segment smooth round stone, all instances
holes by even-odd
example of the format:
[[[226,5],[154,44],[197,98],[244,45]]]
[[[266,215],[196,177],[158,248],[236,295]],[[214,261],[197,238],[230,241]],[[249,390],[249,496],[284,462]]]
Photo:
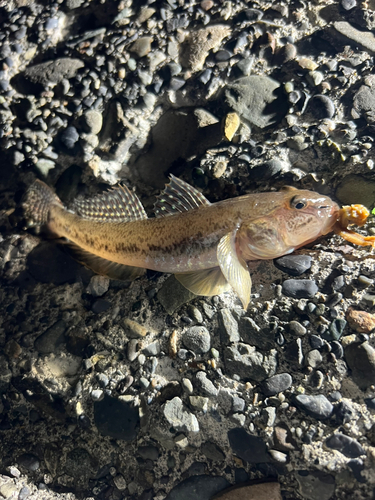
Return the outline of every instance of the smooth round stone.
[[[215,57],[216,61],[221,62],[229,60],[232,56],[231,52],[227,50],[223,49],[225,50],[220,50],[216,52]]]
[[[294,44],[288,43],[287,44],[280,48],[280,49],[277,53],[275,58],[276,64],[284,64],[294,59],[296,59],[295,58],[297,54],[297,50]]]
[[[313,349],[320,349],[323,347],[324,343],[324,341],[319,336],[315,335],[311,335],[309,339],[310,345]]]
[[[102,127],[103,122],[103,118],[101,113],[95,110],[88,110],[84,113],[83,118],[84,130],[88,133],[95,134],[95,135],[99,133]]]
[[[276,267],[292,276],[298,276],[304,273],[311,268],[312,260],[311,256],[307,255],[287,255],[274,260]]]
[[[190,328],[183,334],[182,339],[184,346],[192,351],[197,354],[203,354],[209,351],[211,344],[211,337],[206,327],[200,326],[195,326]]]
[[[69,149],[73,149],[79,139],[79,135],[76,128],[74,126],[70,126],[65,129],[61,135],[61,141],[66,148]]]
[[[317,284],[312,280],[299,280],[292,279],[284,281],[282,287],[283,293],[288,296],[294,298],[313,298],[319,290]]]
[[[314,349],[307,353],[305,361],[306,361],[306,365],[311,367],[314,368],[318,367],[322,362],[323,358],[319,351],[316,349]]]
[[[140,58],[146,56],[151,50],[151,46],[153,39],[152,37],[146,36],[138,39],[133,43],[129,50]]]
[[[310,100],[308,104],[308,109],[312,116],[317,119],[332,118],[335,113],[335,107],[331,99],[324,95],[314,95]]]
[[[358,441],[350,437],[340,433],[336,433],[327,439],[325,444],[330,448],[339,451],[349,458],[355,458],[365,454],[365,452],[361,445],[358,442]]]
[[[328,418],[332,415],[333,411],[333,405],[329,401],[324,395],[318,395],[314,396],[306,395],[297,395],[295,399],[298,407],[305,411],[308,415],[319,420],[324,420]]]
[[[94,314],[99,314],[108,310],[111,306],[111,302],[108,301],[104,299],[97,299],[93,304],[91,308],[92,312],[96,313]]]
[[[357,5],[357,1],[355,0],[341,0],[341,5],[343,8],[344,9],[348,11],[349,10],[353,9]]]
[[[288,373],[282,373],[273,376],[269,378],[262,382],[261,386],[263,393],[267,396],[272,396],[284,391],[291,387],[293,381],[291,375]]]

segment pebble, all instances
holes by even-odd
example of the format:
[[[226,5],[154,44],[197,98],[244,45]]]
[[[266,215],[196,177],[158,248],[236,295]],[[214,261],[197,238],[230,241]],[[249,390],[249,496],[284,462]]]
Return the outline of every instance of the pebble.
[[[314,280],[302,279],[303,280],[288,279],[283,282],[282,289],[283,293],[289,297],[301,299],[302,298],[313,298],[319,290],[317,285]]]
[[[202,354],[206,353],[210,350],[211,346],[211,338],[208,330],[203,326],[193,326],[183,333],[182,337],[182,341],[185,347],[197,354]]]
[[[345,359],[349,367],[352,371],[352,376],[354,380],[361,389],[365,389],[374,383],[375,377],[375,350],[367,341],[362,343],[355,342],[348,345],[345,349]]]
[[[139,58],[141,58],[145,56],[150,53],[151,49],[151,45],[153,41],[153,37],[147,36],[143,37],[141,37],[136,40],[131,46],[129,50],[130,52],[134,54]]]
[[[245,400],[239,397],[234,395],[232,398],[232,411],[235,412],[240,412],[244,411],[246,403]]]
[[[354,330],[359,333],[371,333],[375,328],[375,315],[365,311],[361,311],[353,309],[354,308],[349,308],[346,314],[346,318],[348,322],[350,327]]]
[[[293,334],[297,336],[302,336],[306,335],[307,331],[307,330],[302,324],[295,320],[293,320],[288,323],[289,331]]]
[[[96,427],[101,435],[129,442],[136,438],[139,426],[139,418],[138,409],[131,406],[127,402],[105,395],[103,399],[94,403],[94,419]]]
[[[357,440],[354,439],[341,433],[335,433],[326,440],[325,443],[329,448],[339,451],[349,458],[355,458],[366,454],[364,450]]]
[[[36,338],[34,345],[37,351],[41,354],[49,354],[55,352],[59,345],[65,342],[65,333],[67,330],[67,324],[62,320],[60,320],[55,323],[43,333]]]
[[[339,422],[343,424],[350,423],[355,415],[355,412],[353,408],[349,402],[345,401],[340,401],[336,407],[336,417]]]
[[[102,115],[99,111],[93,110],[87,110],[83,115],[83,128],[86,133],[88,133],[96,135],[101,131],[103,123],[103,119]]]
[[[355,0],[341,0],[341,6],[347,11],[351,10],[352,9],[357,6],[357,1]]]
[[[333,102],[328,96],[324,95],[317,94],[309,100],[307,108],[310,114],[316,119],[333,118],[336,110]]]
[[[96,314],[100,314],[110,309],[112,305],[110,301],[103,299],[98,298],[93,304],[92,303],[91,310]]]
[[[286,170],[286,163],[283,162],[277,159],[273,159],[259,165],[255,166],[250,166],[249,173],[250,177],[254,180],[260,180],[264,181],[276,176],[284,170]]]
[[[136,339],[132,339],[128,342],[127,349],[127,357],[130,362],[134,361],[138,356],[139,355],[138,346],[138,340]]]
[[[344,356],[344,350],[341,344],[337,341],[332,341],[330,344],[331,348],[331,352],[336,358],[337,359],[342,359]]]
[[[291,375],[288,373],[281,373],[271,377],[267,379],[261,383],[261,388],[263,392],[266,396],[272,396],[285,391],[290,388],[293,382]]]
[[[234,345],[226,347],[224,351],[224,360],[226,370],[230,376],[237,375],[244,381],[252,380],[259,382],[275,374],[277,363],[277,357],[275,349],[271,351],[267,354],[263,354],[256,350],[256,348],[247,344],[242,343],[238,343]]]
[[[192,476],[182,481],[173,488],[165,498],[165,500],[192,500],[195,498],[199,498],[199,500],[210,500],[217,494],[224,489],[230,486],[229,482],[224,477],[218,476],[198,475],[196,476]]]
[[[191,407],[198,411],[202,411],[202,412],[206,413],[208,409],[209,398],[200,396],[189,396],[189,400]]]
[[[95,275],[91,277],[90,282],[87,289],[87,293],[88,293],[95,297],[100,297],[106,293],[108,291],[110,282],[109,278],[108,278],[104,276],[97,275]]]
[[[196,375],[196,377],[197,385],[204,394],[205,395],[211,397],[215,397],[217,396],[219,391],[218,390],[211,381],[207,378],[207,374],[203,371],[199,371]]]
[[[240,336],[238,328],[238,324],[231,313],[230,309],[223,308],[219,311],[218,315],[219,323],[219,333],[221,341],[224,344],[239,342],[240,340]]]
[[[290,429],[285,424],[275,425],[274,432],[274,447],[280,451],[287,452],[295,450],[297,447],[296,443],[292,436]]]
[[[199,432],[199,426],[198,421],[194,414],[193,414],[186,409],[182,401],[179,397],[174,397],[173,399],[166,402],[164,406],[163,413],[168,422],[176,431],[185,432]]]
[[[344,319],[338,318],[334,320],[333,320],[329,327],[329,332],[324,334],[322,336],[328,340],[339,340],[343,334],[347,323]]]
[[[157,356],[161,351],[161,347],[160,342],[159,340],[155,340],[155,341],[149,344],[145,347],[144,347],[142,351],[144,355],[149,356]]]
[[[319,351],[315,349],[310,351],[306,354],[305,360],[306,364],[306,365],[311,367],[312,368],[316,368],[323,362],[323,358]]]
[[[274,264],[281,270],[292,276],[299,276],[307,271],[311,268],[312,260],[311,256],[307,255],[287,255],[274,260]]]
[[[228,437],[230,445],[234,453],[239,457],[249,463],[267,463],[271,461],[270,457],[267,452],[267,447],[264,441],[259,437],[250,434],[241,428],[234,428],[228,431]]]
[[[301,395],[297,395],[295,399],[298,407],[305,411],[310,416],[319,420],[324,420],[328,418],[332,415],[333,411],[333,406],[325,396],[321,394],[314,396],[299,394]]]
[[[60,139],[62,143],[66,148],[70,150],[74,148],[79,140],[79,135],[77,129],[73,126],[68,126],[63,132],[60,137]]]
[[[148,329],[142,325],[135,321],[128,318],[123,319],[123,325],[125,329],[125,331],[128,337],[132,339],[138,339],[142,338],[146,336],[148,332]]]

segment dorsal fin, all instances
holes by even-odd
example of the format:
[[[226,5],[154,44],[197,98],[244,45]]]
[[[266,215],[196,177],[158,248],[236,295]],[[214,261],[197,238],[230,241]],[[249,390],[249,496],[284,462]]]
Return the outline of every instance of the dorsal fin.
[[[106,192],[87,200],[75,200],[73,210],[79,215],[90,220],[112,222],[128,222],[134,220],[147,219],[147,215],[138,197],[124,185],[119,185],[118,187],[112,188]]]
[[[154,210],[156,217],[171,215],[199,208],[201,206],[208,206],[212,204],[196,189],[184,181],[170,174],[170,183],[166,185],[164,191],[158,196],[154,206]]]

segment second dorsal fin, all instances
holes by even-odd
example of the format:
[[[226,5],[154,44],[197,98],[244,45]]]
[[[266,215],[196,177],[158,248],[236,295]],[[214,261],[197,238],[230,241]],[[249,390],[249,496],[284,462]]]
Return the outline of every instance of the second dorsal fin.
[[[73,208],[77,214],[85,218],[97,221],[116,222],[128,222],[134,220],[146,219],[147,215],[138,197],[124,185],[120,185],[111,189],[104,193],[87,200],[75,200]]]
[[[161,217],[191,210],[199,208],[201,206],[208,206],[212,204],[196,189],[184,181],[170,174],[170,183],[166,185],[164,191],[158,196],[154,206],[154,210],[156,217]]]

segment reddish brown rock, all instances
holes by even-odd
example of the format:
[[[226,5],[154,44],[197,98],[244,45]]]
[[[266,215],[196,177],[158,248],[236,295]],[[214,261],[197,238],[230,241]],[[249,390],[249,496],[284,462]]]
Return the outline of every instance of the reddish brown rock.
[[[213,498],[212,500],[282,500],[279,483],[273,482],[268,482],[266,483],[262,483],[244,486],[236,487],[236,486],[223,491]]]
[[[364,311],[359,311],[352,308],[349,308],[346,314],[346,318],[349,324],[352,329],[359,333],[369,333],[375,329],[375,315]]]

